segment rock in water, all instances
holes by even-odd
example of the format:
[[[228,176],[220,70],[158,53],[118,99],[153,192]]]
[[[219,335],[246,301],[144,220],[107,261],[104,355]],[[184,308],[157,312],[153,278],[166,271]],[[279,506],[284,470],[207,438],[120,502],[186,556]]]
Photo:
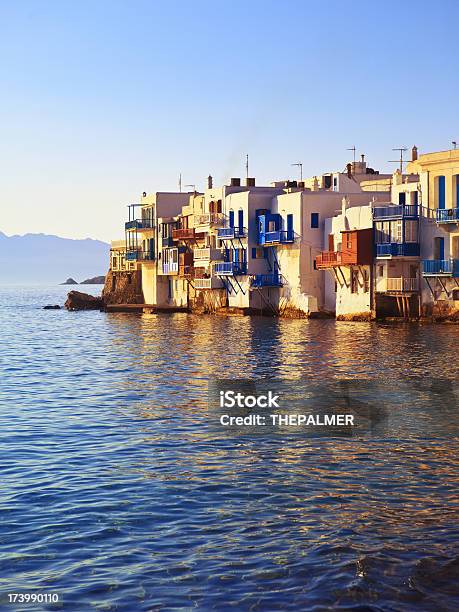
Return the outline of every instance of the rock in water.
[[[81,284],[102,284],[102,286],[105,282],[105,276],[97,276],[85,280],[80,283]]]
[[[43,309],[48,310],[57,310],[62,308],[58,305],[47,305],[43,307]]]
[[[74,285],[78,284],[78,282],[72,278],[70,277],[63,283],[60,284],[63,285]]]
[[[80,292],[76,291],[70,291],[64,306],[68,310],[72,311],[81,310],[95,310],[102,309],[104,305],[103,299],[99,296],[95,296]]]

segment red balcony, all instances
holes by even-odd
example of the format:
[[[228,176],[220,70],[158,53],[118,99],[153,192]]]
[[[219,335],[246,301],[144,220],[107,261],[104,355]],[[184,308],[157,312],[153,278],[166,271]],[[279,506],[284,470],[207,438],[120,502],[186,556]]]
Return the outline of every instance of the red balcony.
[[[318,269],[329,268],[342,265],[342,253],[335,251],[325,251],[316,256],[316,268]]]
[[[172,238],[178,240],[176,239],[181,240],[194,239],[195,237],[195,229],[193,228],[181,228],[177,229],[173,229],[172,232]]]

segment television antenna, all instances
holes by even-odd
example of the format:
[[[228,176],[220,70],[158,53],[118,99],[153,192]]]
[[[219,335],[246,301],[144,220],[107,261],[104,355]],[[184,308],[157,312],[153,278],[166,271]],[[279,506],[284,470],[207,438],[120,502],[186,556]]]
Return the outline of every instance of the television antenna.
[[[294,163],[290,165],[293,166],[299,167],[300,171],[300,181],[303,181],[303,163],[301,162],[297,162],[299,163]]]
[[[349,151],[353,151],[353,160],[354,166],[355,168],[356,158],[356,148],[354,144],[352,148],[345,149]]]
[[[189,187],[193,188],[193,192],[196,192],[196,185],[194,184],[188,184],[186,185],[185,186],[185,187]]]
[[[403,173],[403,165],[404,163],[408,163],[408,161],[403,159],[403,153],[409,150],[405,147],[400,147],[398,148],[394,148],[391,150],[395,151],[399,151],[400,153],[400,159],[396,160],[388,160],[388,163],[399,163],[400,165],[400,172]]]

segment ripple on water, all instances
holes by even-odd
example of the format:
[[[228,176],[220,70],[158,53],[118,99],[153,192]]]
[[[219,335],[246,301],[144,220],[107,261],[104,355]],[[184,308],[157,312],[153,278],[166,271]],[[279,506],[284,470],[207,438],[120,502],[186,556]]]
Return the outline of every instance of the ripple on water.
[[[0,289],[0,366],[2,494],[0,498],[0,589],[57,591],[63,594],[66,609],[148,610],[178,608],[270,610],[275,609],[445,609],[459,609],[457,422],[453,414],[419,414],[418,424],[402,417],[389,436],[347,438],[224,434],[207,427],[207,379],[214,377],[332,380],[370,377],[386,382],[394,375],[443,377],[445,372],[456,377],[456,327],[404,326],[247,318],[113,315],[40,310],[40,305],[64,301],[65,288],[24,290]],[[432,433],[433,421],[441,421],[442,435]]]

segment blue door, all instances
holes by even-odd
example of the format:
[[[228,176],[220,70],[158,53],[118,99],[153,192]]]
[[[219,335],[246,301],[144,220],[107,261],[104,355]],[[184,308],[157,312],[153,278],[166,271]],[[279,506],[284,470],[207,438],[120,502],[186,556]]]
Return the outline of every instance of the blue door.
[[[440,260],[444,260],[444,238],[440,237],[436,237],[434,241],[434,259]]]
[[[230,210],[229,215],[229,225],[231,228],[234,227],[234,211],[232,210]]]
[[[405,205],[406,203],[406,193],[404,192],[400,192],[399,195],[399,205]]]
[[[439,176],[438,179],[438,208],[443,209],[445,209],[445,176]]]

